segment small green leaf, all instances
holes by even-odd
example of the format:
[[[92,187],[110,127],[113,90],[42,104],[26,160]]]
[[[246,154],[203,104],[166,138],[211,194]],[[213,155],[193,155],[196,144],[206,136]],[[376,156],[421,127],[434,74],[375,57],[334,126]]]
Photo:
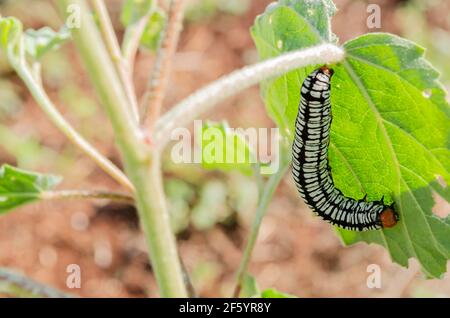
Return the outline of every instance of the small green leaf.
[[[148,21],[141,38],[141,45],[146,48],[150,50],[156,50],[158,46],[163,33],[163,30],[167,22],[167,16],[165,12],[161,8],[157,8],[151,15],[148,20]]]
[[[336,9],[332,1],[324,0],[303,1],[289,0],[280,0],[269,5],[263,14],[259,15],[251,29],[251,34],[257,48],[260,59],[264,60],[291,51],[309,47],[325,42],[336,42],[336,38],[330,28],[330,18],[335,13]],[[268,113],[280,129],[282,134],[292,135],[293,121],[297,113],[297,108],[300,96],[299,86],[305,77],[313,70],[314,66],[305,68],[290,72],[276,79],[263,82],[261,86],[261,90]]]
[[[123,6],[120,19],[122,24],[126,27],[139,21],[152,10],[154,4],[154,0],[126,0]]]
[[[59,48],[61,44],[68,40],[71,36],[70,30],[66,27],[62,27],[57,33],[49,27],[44,27],[38,30],[30,29],[25,32],[25,46],[27,54],[31,56],[32,58],[37,59],[41,58],[44,54],[53,49]]]
[[[130,45],[141,22],[144,17],[149,16],[140,39],[140,45],[145,48],[152,50],[157,48],[162,36],[163,30],[167,22],[167,16],[164,10],[161,9],[154,0],[127,0],[124,4],[121,16],[121,22],[126,28],[124,38],[122,45],[122,49],[125,55],[127,56]]]
[[[449,223],[431,213],[434,203],[432,191],[440,192],[445,199],[450,200],[450,194],[437,183],[436,176],[442,176],[448,185],[450,178],[449,122],[450,118],[449,106],[445,98],[445,93],[437,79],[438,74],[423,57],[424,49],[411,42],[393,35],[380,33],[364,35],[348,42],[344,46],[347,52],[346,61],[335,68],[336,77],[333,81],[332,101],[334,118],[331,137],[330,164],[332,168],[336,186],[349,196],[358,198],[367,192],[374,200],[384,195],[393,196],[401,220],[396,227],[387,230],[357,234],[355,241],[362,241],[380,243],[388,249],[394,261],[407,267],[409,257],[416,257],[429,277],[440,277],[446,270],[447,260],[450,256],[449,246],[441,243],[448,240],[450,229]]]
[[[257,297],[260,293],[260,291],[256,280],[253,276],[246,274],[243,281],[241,290],[239,294],[240,299],[241,298],[246,298]]]
[[[5,18],[0,18],[0,42],[2,49],[5,49],[11,45],[18,41],[19,37],[22,35],[22,26],[21,22],[17,19],[13,17],[7,17]]]
[[[46,175],[23,170],[4,164],[0,169],[0,214],[7,212],[19,206],[39,199],[42,192],[51,189],[60,182],[61,178],[53,175]]]
[[[244,137],[236,130],[231,129],[226,122],[216,123],[209,122],[202,126],[201,146],[202,150],[202,167],[206,169],[214,170],[216,169],[226,171],[237,170],[244,174],[249,175],[253,174],[253,168],[252,164],[255,160],[252,152]]]
[[[297,298],[296,296],[281,292],[276,290],[277,289],[269,288],[271,289],[267,289],[261,292],[261,298]]]

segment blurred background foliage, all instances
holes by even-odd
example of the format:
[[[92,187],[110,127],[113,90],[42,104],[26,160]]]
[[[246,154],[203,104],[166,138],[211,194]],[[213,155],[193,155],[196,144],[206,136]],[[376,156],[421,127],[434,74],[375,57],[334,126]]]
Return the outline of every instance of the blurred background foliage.
[[[79,293],[86,296],[139,296],[156,294],[156,287],[145,254],[144,241],[136,227],[136,212],[130,207],[100,202],[95,204],[70,202],[53,204],[45,203],[23,208],[0,219],[0,265],[21,269],[35,278],[64,289],[65,266],[70,262],[80,263],[86,270],[86,281]],[[287,177],[277,193],[261,232],[252,269],[261,285],[278,289],[300,296],[450,296],[448,277],[442,282],[426,283],[418,277],[415,263],[408,271],[392,264],[383,250],[375,247],[357,246],[343,250],[327,224],[316,220],[298,198],[291,180]],[[179,236],[181,251],[196,286],[202,296],[222,296],[230,293],[234,275],[249,225],[255,211],[258,191],[254,177],[236,170],[225,172],[209,169],[193,164],[173,164],[167,151],[164,162],[165,188],[169,202],[173,230]],[[189,0],[186,8],[184,29],[175,62],[170,91],[165,107],[169,106],[210,81],[245,64],[256,62],[257,56],[248,31],[255,17],[271,1],[263,0]],[[118,186],[62,137],[34,104],[26,89],[0,55],[0,162],[65,176],[64,185],[68,187],[114,189]],[[441,71],[444,85],[450,88],[450,3],[445,0],[396,0],[362,1],[341,0],[335,1],[339,10],[333,22],[333,29],[342,43],[362,33],[380,31],[396,33],[427,47],[426,57]],[[113,140],[112,130],[91,89],[73,46],[67,43],[60,50],[49,52],[42,60],[44,84],[51,97],[71,123],[89,140],[116,163],[120,162]],[[256,87],[226,102],[220,110],[208,117],[217,120],[226,119],[231,127],[273,127],[265,112]],[[0,5],[1,16],[17,16],[26,27],[36,29],[47,25],[56,30],[62,25],[53,2],[48,0],[1,0]],[[139,94],[143,91],[154,57],[159,27],[168,1],[161,2],[162,13],[153,20],[153,32],[149,33],[136,62],[135,83]],[[378,290],[370,290],[365,286],[366,266],[373,262],[381,262],[391,283]],[[380,4],[382,16],[382,30],[367,30],[366,23],[368,2]],[[120,17],[122,0],[108,0],[107,4],[119,38],[123,38],[124,30]],[[21,251],[11,251],[11,246]]]

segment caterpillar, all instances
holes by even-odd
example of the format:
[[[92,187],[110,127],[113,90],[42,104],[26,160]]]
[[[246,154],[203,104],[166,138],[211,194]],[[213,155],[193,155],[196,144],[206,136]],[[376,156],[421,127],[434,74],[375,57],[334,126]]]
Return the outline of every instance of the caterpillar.
[[[314,212],[325,220],[342,228],[357,231],[373,230],[392,227],[398,222],[398,216],[393,205],[385,205],[383,200],[366,202],[366,194],[363,199],[357,200],[344,196],[340,190],[335,187],[331,174],[328,158],[328,148],[330,140],[330,128],[332,119],[330,97],[330,82],[334,71],[326,66],[322,66],[307,76],[301,88],[301,98],[298,113],[295,124],[295,137],[292,147],[293,167],[292,172],[298,191],[305,202]]]

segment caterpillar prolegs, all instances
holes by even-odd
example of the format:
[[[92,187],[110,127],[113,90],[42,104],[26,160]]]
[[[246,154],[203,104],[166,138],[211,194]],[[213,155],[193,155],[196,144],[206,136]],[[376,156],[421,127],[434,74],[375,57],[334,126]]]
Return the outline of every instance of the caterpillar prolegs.
[[[334,225],[347,229],[361,231],[392,227],[397,223],[398,216],[394,209],[393,205],[385,205],[383,200],[366,202],[365,198],[357,200],[344,196],[340,190],[335,187],[330,171],[328,160],[328,149],[330,138],[330,128],[332,120],[330,98],[330,82],[334,71],[330,68],[324,66],[312,72],[304,81],[301,90],[301,99],[295,126],[295,138],[292,149],[293,159],[293,177],[300,194],[308,206],[317,214]]]

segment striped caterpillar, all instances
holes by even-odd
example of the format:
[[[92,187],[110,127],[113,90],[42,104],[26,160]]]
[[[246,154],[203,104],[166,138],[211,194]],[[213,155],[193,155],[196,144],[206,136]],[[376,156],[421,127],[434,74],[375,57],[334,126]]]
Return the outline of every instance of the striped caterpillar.
[[[389,206],[384,204],[383,200],[366,202],[367,194],[362,200],[356,200],[345,196],[334,185],[328,161],[328,149],[330,138],[330,126],[332,121],[330,99],[330,81],[334,71],[330,68],[324,66],[312,72],[304,81],[301,90],[301,100],[295,126],[295,139],[292,147],[293,161],[293,177],[300,195],[311,209],[325,220],[333,224],[346,229],[361,231],[392,227],[398,222],[398,216],[394,209],[393,204]]]

